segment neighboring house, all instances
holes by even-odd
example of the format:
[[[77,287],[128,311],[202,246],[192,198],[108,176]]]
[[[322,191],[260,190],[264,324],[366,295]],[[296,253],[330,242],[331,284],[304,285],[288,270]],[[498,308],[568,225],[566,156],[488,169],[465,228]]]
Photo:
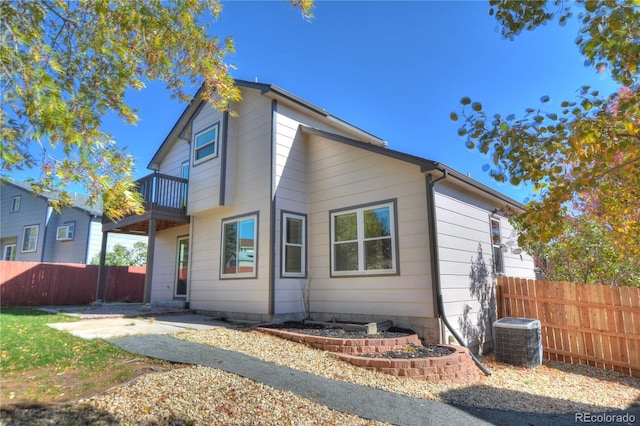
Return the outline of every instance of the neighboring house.
[[[515,246],[516,237],[504,213],[524,208],[521,204],[441,164],[390,149],[384,141],[275,86],[237,80],[244,100],[231,106],[238,118],[215,110],[196,95],[152,158],[148,168],[156,172],[140,181],[140,189],[147,201],[147,214],[104,225],[103,232],[148,232],[150,259],[146,300],[155,303],[187,303],[190,308],[226,317],[268,321],[304,317],[306,305],[314,319],[359,321],[392,320],[396,326],[412,328],[430,342],[449,341],[449,332],[442,329],[437,296],[441,287],[444,310],[450,323],[476,346],[491,338],[488,324],[495,316],[494,273],[534,278],[533,260]],[[309,290],[308,304],[302,297],[305,289]]]
[[[46,192],[41,195],[34,195],[29,184],[1,179],[0,184],[0,241],[2,260],[9,260],[33,262],[73,263],[88,264],[93,257],[99,253],[101,246],[102,204],[91,206],[87,203],[89,197],[73,194],[74,207],[62,207],[58,213],[49,204],[49,200],[57,200],[56,193]],[[146,242],[146,237],[131,235],[113,235],[109,240],[109,247],[119,243],[131,248],[136,241]]]

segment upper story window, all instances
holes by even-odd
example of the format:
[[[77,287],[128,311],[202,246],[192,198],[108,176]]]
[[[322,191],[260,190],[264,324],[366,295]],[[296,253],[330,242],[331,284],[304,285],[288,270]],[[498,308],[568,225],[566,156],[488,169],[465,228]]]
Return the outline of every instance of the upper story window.
[[[32,225],[30,226],[25,226],[23,230],[22,252],[35,252],[37,249],[38,233],[39,229],[39,225]]]
[[[194,139],[194,164],[198,164],[208,159],[213,158],[217,155],[217,151],[219,135],[220,122],[218,122],[213,125],[195,134]]]
[[[492,246],[493,258],[494,272],[497,274],[504,274],[504,262],[502,246],[501,237],[501,231],[500,222],[498,219],[490,218],[491,230],[491,234]]]
[[[282,228],[282,249],[281,256],[282,270],[281,272],[283,277],[306,277],[306,216],[287,212],[283,213]]]
[[[74,239],[75,222],[65,222],[63,226],[57,227],[56,240],[63,241],[69,241]]]
[[[331,212],[331,276],[358,275],[397,274],[397,248],[395,201]]]
[[[257,214],[253,214],[241,217],[223,220],[222,256],[221,275],[222,278],[233,278],[256,277],[257,229]]]
[[[14,196],[13,198],[12,196],[11,203],[10,212],[17,212],[20,210],[21,200],[21,196]]]

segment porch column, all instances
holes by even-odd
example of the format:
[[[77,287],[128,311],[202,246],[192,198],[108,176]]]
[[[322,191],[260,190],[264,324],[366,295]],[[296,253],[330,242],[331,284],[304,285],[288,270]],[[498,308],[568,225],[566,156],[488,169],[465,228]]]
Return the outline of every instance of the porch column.
[[[99,259],[98,279],[96,299],[97,300],[104,302],[105,278],[104,276],[105,274],[106,253],[107,247],[108,232],[103,232],[102,234],[101,249]]]
[[[155,246],[156,230],[156,219],[152,217],[149,221],[149,227],[148,238],[147,253],[146,272],[145,277],[144,294],[144,298],[143,303],[148,304],[150,303],[151,295],[151,290],[153,271],[153,266]]]

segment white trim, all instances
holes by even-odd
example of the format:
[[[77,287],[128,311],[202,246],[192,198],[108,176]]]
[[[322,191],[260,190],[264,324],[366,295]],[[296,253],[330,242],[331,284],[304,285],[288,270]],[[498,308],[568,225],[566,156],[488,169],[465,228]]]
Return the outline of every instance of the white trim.
[[[306,275],[306,218],[305,216],[293,213],[283,212],[282,217],[282,227],[281,238],[282,242],[281,249],[281,273],[282,277],[291,277],[304,278]],[[287,272],[285,268],[286,266],[286,250],[287,246],[296,247],[300,247],[300,272]],[[301,243],[289,243],[287,240],[287,225],[289,219],[297,220],[301,221]]]
[[[396,228],[395,207],[393,202],[386,202],[384,203],[367,205],[361,207],[331,212],[330,216],[331,260],[331,276],[388,275],[397,274],[397,254],[396,247],[397,241]],[[335,217],[356,213],[357,236],[354,240],[338,242],[343,244],[348,243],[357,243],[358,265],[357,270],[339,271],[336,270],[335,248],[336,243],[335,238]],[[383,240],[390,239],[391,243],[391,256],[392,267],[389,269],[366,269],[365,258],[365,242],[370,241]],[[387,208],[389,213],[389,236],[370,238],[365,238],[365,229],[364,212],[381,208]]]
[[[39,225],[28,225],[30,226],[25,226],[23,229],[22,239],[21,250],[22,253],[30,253],[35,252],[37,251],[38,241],[39,229]],[[34,228],[36,229],[33,249],[29,249],[29,248],[25,250],[25,242],[26,242],[25,238],[27,231],[27,229],[32,229]]]

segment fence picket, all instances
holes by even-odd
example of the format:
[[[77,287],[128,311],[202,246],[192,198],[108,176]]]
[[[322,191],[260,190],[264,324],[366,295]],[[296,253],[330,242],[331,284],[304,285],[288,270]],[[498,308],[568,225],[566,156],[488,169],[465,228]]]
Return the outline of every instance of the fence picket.
[[[508,277],[499,277],[498,282],[501,311],[499,318],[506,316],[522,316],[539,319],[542,325],[543,351],[546,359],[588,364],[602,368],[611,369],[640,378],[640,288],[602,286],[595,284],[584,284],[518,280]],[[514,307],[510,312],[508,306]]]
[[[80,305],[95,302],[97,292],[98,266],[78,264],[63,264],[5,261],[0,261],[0,303],[4,306]],[[107,291],[105,301],[112,302],[118,301],[143,302],[145,267],[108,266],[106,272],[107,279],[106,284]]]

